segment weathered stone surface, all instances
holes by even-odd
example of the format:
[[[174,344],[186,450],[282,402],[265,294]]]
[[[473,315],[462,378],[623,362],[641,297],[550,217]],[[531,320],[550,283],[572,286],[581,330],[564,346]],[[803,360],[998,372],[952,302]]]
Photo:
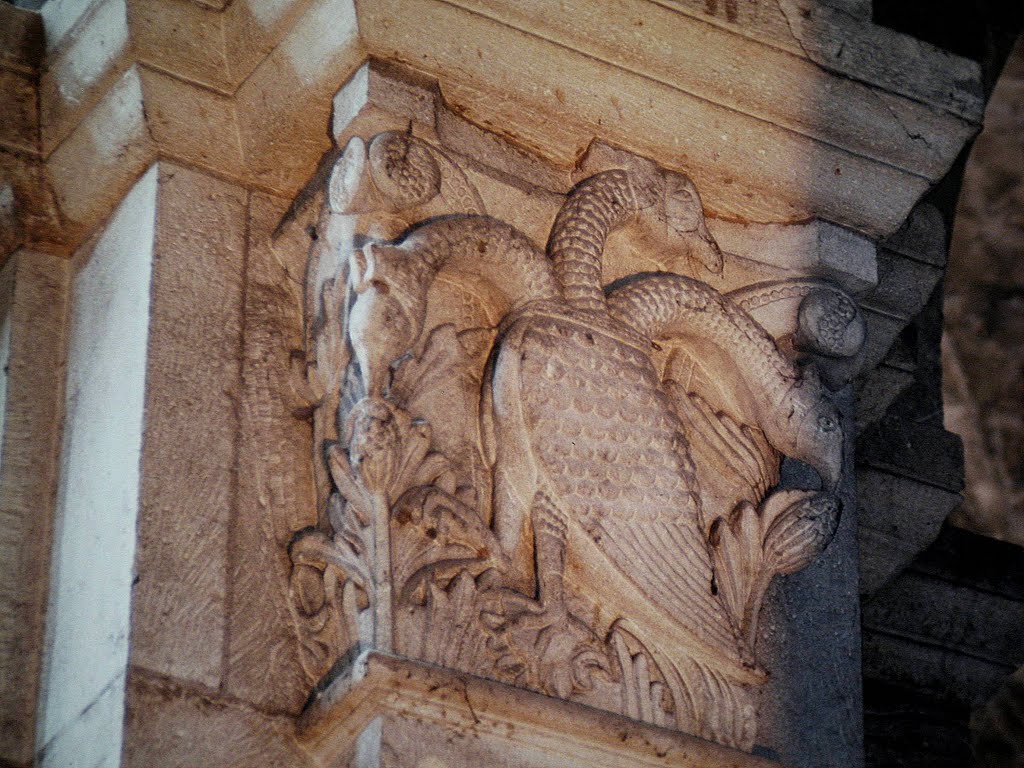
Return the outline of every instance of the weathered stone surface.
[[[859,597],[856,585],[860,561],[856,542],[861,528],[855,477],[849,475],[839,490],[843,510],[839,526],[828,549],[804,570],[778,579],[766,594],[757,648],[770,677],[760,698],[758,715],[760,753],[795,768],[815,768],[831,764],[855,767],[861,765],[863,754]],[[799,486],[807,484],[808,469],[788,460],[783,467],[783,485]],[[848,388],[836,396],[846,419],[851,420],[852,402]],[[853,435],[851,431],[845,451],[851,452]]]
[[[880,95],[863,82],[836,78],[822,88],[823,72],[816,63],[728,30],[694,22],[673,8],[636,0],[627,0],[610,9],[603,4],[579,4],[560,13],[551,13],[542,0],[460,0],[459,6],[471,12],[499,19],[505,24],[571,49],[583,49],[590,55],[660,83],[676,83],[699,98],[810,137],[833,141],[854,153],[902,167],[928,168],[928,175],[944,170],[942,145],[960,144],[972,131],[960,119],[939,111],[922,110],[891,94]],[[908,130],[929,138],[907,146],[907,153],[892,152],[896,146],[904,146]],[[485,35],[474,36],[477,46],[489,44]],[[705,74],[700,79],[692,76],[698,70]],[[410,8],[409,14],[427,14]],[[631,18],[632,24],[620,23]]]
[[[221,684],[228,608],[227,551],[229,522],[236,491],[236,439],[237,435],[247,191],[180,166],[160,164],[158,215],[147,372],[146,427],[133,616],[133,663],[158,673],[215,689]]]
[[[955,114],[978,115],[983,102],[977,62],[948,53],[911,37],[872,23],[863,13],[849,13],[840,5],[866,4],[861,0],[840,0],[810,3],[787,0],[775,3],[754,2],[744,3],[715,0],[678,0],[674,5],[693,17],[781,47],[795,56],[808,59],[827,69],[857,80],[882,85],[895,92],[913,97],[911,83],[929,103]]]
[[[910,564],[936,537],[945,519],[961,502],[963,454],[960,441],[956,435],[927,424],[916,424],[894,416],[875,422],[858,438],[857,453],[858,508],[861,522],[858,534],[861,554],[860,589],[863,594],[871,595]]]
[[[35,151],[38,147],[39,136],[38,125],[39,120],[35,78],[31,75],[8,69],[0,68],[0,92],[5,106],[0,113],[0,144],[18,150]]]
[[[240,140],[238,118],[232,99],[210,90],[197,88],[186,82],[149,68],[141,68],[139,72],[146,108],[147,128],[157,146],[175,149],[171,153],[177,161],[195,165],[243,181],[246,174],[245,157]]]
[[[913,366],[890,364],[888,358],[856,382],[856,420],[858,432],[862,432],[870,425],[882,418],[890,404],[915,381]]]
[[[93,228],[125,193],[154,159],[155,151],[146,125],[140,80],[136,69],[132,68],[123,75],[75,130],[49,157],[45,166],[46,179],[52,190],[65,226],[80,237]],[[83,184],[82,179],[90,179],[90,184]]]
[[[46,50],[48,54],[59,48],[65,41],[68,34],[84,23],[88,16],[89,10],[97,5],[96,0],[54,0],[44,4],[40,11],[45,31]]]
[[[905,320],[909,320],[918,314],[931,296],[943,273],[941,266],[937,267],[899,255],[882,247],[878,252],[877,261],[878,268],[877,287],[862,299],[865,308]]]
[[[8,4],[0,8],[0,64],[30,72],[37,70],[43,58],[43,29],[42,20],[39,14]]]
[[[571,166],[594,132],[647,156],[686,158],[687,170],[706,178],[715,191],[708,200],[712,214],[754,221],[795,221],[817,214],[877,233],[897,227],[893,210],[905,210],[927,187],[911,180],[903,187],[895,168],[819,144],[811,149],[789,129],[732,111],[659,80],[644,79],[642,86],[629,71],[607,64],[596,51],[592,58],[573,56],[567,49],[480,16],[427,0],[397,4],[379,3],[362,7],[360,19],[371,51],[383,57],[411,60],[432,73],[473,69],[475,60],[488,60],[487,71],[476,73],[475,83],[502,97],[459,101],[453,89],[445,90],[450,103],[482,127],[517,131],[512,135],[557,164]],[[882,196],[867,198],[856,191],[869,188],[895,192],[898,185],[909,197],[882,203]],[[546,113],[548,119],[520,130],[520,112]],[[459,28],[478,44],[466,48],[441,30]],[[571,146],[559,143],[563,126],[583,124]],[[615,96],[612,100],[594,97],[594,83],[603,83]],[[630,130],[626,115],[643,115],[644,127]],[[761,194],[751,194],[729,184],[738,177]],[[708,132],[696,126],[729,125],[725,130]],[[549,123],[558,126],[553,133],[544,129]],[[680,121],[695,128],[681,130]]]
[[[857,447],[857,460],[859,464],[913,479],[953,493],[959,493],[964,486],[961,470],[964,461],[961,442],[958,436],[930,424],[908,424],[906,419],[895,418],[882,420],[858,436]]]
[[[83,713],[49,742],[41,752],[35,764],[42,768],[64,768],[71,766],[87,765],[96,768],[119,768],[121,764],[125,695],[125,671],[121,672],[100,694]]]
[[[206,153],[211,171],[236,177],[235,145],[242,147],[245,180],[286,196],[299,190],[328,146],[324,138],[325,98],[373,52],[441,75],[450,109],[440,111],[443,134],[472,133],[471,127],[493,129],[553,161],[564,175],[595,134],[698,172],[708,182],[710,210],[735,219],[788,223],[819,215],[875,233],[890,232],[902,219],[906,210],[949,163],[977,121],[976,68],[839,9],[815,5],[806,16],[793,4],[747,8],[688,0],[670,8],[637,0],[617,5],[577,3],[572,13],[528,15],[531,5],[469,0],[454,4],[423,0],[391,9],[386,0],[362,4],[358,24],[351,0],[290,0],[272,3],[131,0],[128,4],[130,46],[124,46],[124,1],[51,0],[42,11],[50,57],[34,100],[31,65],[17,74],[30,76],[21,104],[42,104],[43,147],[50,186],[64,198],[74,179],[87,175],[117,187],[110,196],[98,195],[93,207],[66,212],[70,221],[45,230],[42,241],[75,245],[107,215],[126,188],[122,175],[136,177],[150,160],[145,135],[121,142],[95,167],[83,169],[73,163],[93,136],[99,146],[133,125],[124,114],[112,115],[108,102],[127,66],[153,67],[176,82],[165,87],[190,104],[179,124],[195,121],[228,149],[221,154],[183,130],[166,130],[155,140],[162,156],[190,161]],[[491,56],[423,44],[426,39],[448,40],[453,28],[494,48]],[[19,146],[39,150],[39,116],[18,135]],[[163,112],[167,125],[175,122],[171,105],[148,101],[159,89],[145,91],[146,113]],[[823,46],[812,38],[820,32],[842,42]],[[520,71],[530,61],[541,67],[531,76]],[[746,67],[753,59],[779,66]],[[13,32],[20,49],[25,34]]]
[[[879,285],[878,263],[875,244],[866,237],[823,221],[786,225],[761,225],[720,220],[711,220],[708,227],[724,252],[769,265],[783,271],[817,275],[831,279],[853,294],[860,294]]]
[[[0,760],[28,764],[33,751],[46,594],[49,572],[49,527],[55,499],[63,385],[59,373],[63,363],[68,264],[55,257],[23,250],[11,256],[0,273],[0,322],[4,354],[3,395],[0,436],[0,664]]]
[[[998,666],[1009,665],[1019,661],[1024,663],[1024,639],[1016,629],[1024,623],[1024,605],[1018,597],[979,591],[974,585],[953,583],[937,585],[931,576],[910,571],[900,578],[899,589],[880,594],[865,606],[864,622],[873,628],[931,643],[938,643],[947,650],[972,656]],[[933,682],[942,678],[940,673],[933,678]]]
[[[126,16],[125,0],[103,0],[95,4],[82,24],[69,34],[59,50],[48,58],[46,67],[40,78],[39,88],[41,148],[44,155],[49,155],[60,142],[68,136],[113,85],[129,64],[129,31]]]
[[[1004,679],[1024,662],[1024,640],[1019,629],[1024,621],[1024,565],[1019,548],[953,528],[945,530],[934,546],[923,553],[906,572],[874,595],[864,606],[865,648],[865,675],[975,707],[985,702],[998,688]]]
[[[50,749],[67,754],[69,737],[104,743],[122,720],[119,706],[128,654],[136,523],[138,518],[146,377],[147,338],[153,258],[157,175],[154,167],[135,184],[93,245],[83,247],[71,285],[59,488],[53,521],[46,637],[35,748],[44,753]]]
[[[127,768],[235,768],[243,766],[266,766],[274,768],[310,768],[316,764],[295,744],[293,719],[267,715],[239,702],[201,696],[135,669],[130,677],[125,728],[125,747],[121,764]]]
[[[331,97],[364,60],[365,53],[359,39],[353,0],[314,0],[307,11],[268,57],[255,70],[237,92],[236,103],[239,119],[239,137],[248,165],[250,178],[260,186],[293,193],[303,185],[321,157],[330,147],[329,132]],[[268,112],[266,104],[274,103],[274,109]],[[289,151],[281,152],[284,146],[290,147]]]
[[[615,768],[626,765],[696,768],[773,768],[778,764],[678,733],[436,667],[372,653],[358,658],[348,672],[330,685],[302,718],[299,741],[317,759],[333,765],[339,756],[353,754],[352,768],[395,768],[413,765],[429,768],[444,766],[507,764],[529,768]]]
[[[167,72],[172,72],[180,79],[193,82],[226,93],[231,93],[236,85],[232,80],[225,48],[225,14],[211,7],[189,0],[130,0],[130,28],[133,41],[143,53],[145,63]]]
[[[272,3],[250,0],[229,3],[225,0],[200,1],[194,0],[130,0],[132,34],[143,61],[181,79],[201,84],[225,95],[231,95],[260,64],[310,7],[310,0],[278,0]]]
[[[579,165],[580,181],[563,197],[499,183],[481,162],[475,167],[405,129],[369,137],[353,136],[327,175],[306,284],[306,354],[320,518],[291,541],[291,599],[306,654],[321,647],[320,671],[361,647],[372,647],[586,704],[749,750],[756,741],[755,689],[766,681],[754,657],[762,598],[773,576],[799,571],[827,546],[838,526],[837,486],[850,464],[840,416],[817,375],[797,368],[797,348],[814,360],[855,357],[865,337],[856,304],[841,290],[814,276],[819,261],[796,252],[784,279],[743,284],[724,294],[707,283],[733,267],[736,257],[721,253],[706,225],[697,188],[688,177],[596,142]],[[812,605],[835,606],[847,621],[819,621],[846,643],[804,642],[847,659],[856,630],[852,551],[855,518],[850,516],[833,578],[793,599],[791,610],[805,618]],[[816,659],[804,676],[779,675],[772,698],[810,700],[811,680],[857,677],[856,663],[842,667]],[[808,766],[823,749],[805,733],[779,727],[772,736]],[[776,491],[783,454],[815,467]],[[827,752],[854,754],[858,742],[828,740]],[[810,229],[811,251],[820,248],[818,229]],[[860,705],[844,698],[844,715]]]
[[[42,104],[45,147],[38,144],[39,115],[20,114],[19,149],[0,157],[21,221],[7,248],[27,241],[68,249],[83,241],[156,156],[200,170],[172,169],[198,192],[161,224],[166,238],[191,252],[164,251],[163,291],[173,294],[174,314],[155,305],[153,430],[155,530],[143,530],[143,560],[164,576],[140,582],[139,674],[152,684],[140,712],[161,697],[173,712],[151,724],[135,719],[137,764],[195,764],[203,750],[230,749],[210,736],[220,728],[243,734],[239,761],[291,760],[246,752],[261,749],[257,709],[294,714],[329,654],[295,627],[333,601],[349,612],[367,597],[348,579],[326,580],[321,594],[306,562],[293,571],[285,558],[292,532],[340,519],[327,505],[327,471],[343,476],[342,459],[324,465],[324,439],[341,438],[350,471],[374,474],[372,456],[363,471],[346,423],[311,437],[305,418],[318,406],[336,414],[334,396],[294,380],[286,353],[319,335],[295,336],[298,309],[284,310],[308,241],[304,219],[266,248],[269,230],[330,148],[330,95],[354,71],[346,92],[334,100],[335,138],[399,129],[430,140],[462,178],[443,163],[444,205],[415,216],[380,217],[358,232],[318,225],[314,234],[336,245],[355,234],[380,240],[439,213],[487,213],[518,226],[541,246],[571,186],[608,169],[576,166],[596,136],[638,150],[694,175],[714,214],[709,234],[757,226],[743,266],[701,281],[716,296],[759,280],[828,275],[852,291],[869,290],[875,278],[871,243],[848,228],[887,233],[947,166],[977,121],[976,68],[870,24],[865,0],[754,2],[578,2],[558,16],[530,0],[521,5],[500,0],[364,0],[234,0],[128,0],[131,55],[125,56],[123,26],[100,24],[124,12],[118,1],[50,0],[49,61],[38,90],[33,65],[16,64],[22,105]],[[480,276],[445,269],[437,276],[426,325],[454,322],[464,335],[455,344],[409,345],[410,358],[362,360],[383,373],[352,372],[372,388],[405,369],[406,394],[445,368],[444,349],[469,349],[483,361],[493,342],[484,332],[507,314]],[[906,379],[898,336],[941,264],[941,251],[918,257],[893,244],[869,320],[868,352],[848,369],[886,359],[888,374],[870,382],[888,393]],[[474,469],[469,483],[429,477],[447,495],[439,513],[447,522],[490,495],[490,478],[475,464],[482,366],[442,394],[428,425],[445,449],[472,435],[458,460]],[[848,605],[824,604],[850,574],[850,514],[836,565],[791,581],[797,594],[823,601],[801,648],[820,642],[777,677],[780,687],[803,659],[818,674],[821,659],[847,654],[830,679],[837,688],[856,663]],[[698,343],[694,351],[642,348],[661,375],[708,395],[735,383],[735,371],[722,375],[713,349]],[[609,268],[617,278],[651,270],[699,270],[700,248],[657,251],[633,231],[609,245]],[[618,702],[628,715],[666,724],[666,686],[636,646],[615,657],[648,696]],[[720,525],[751,542],[749,511],[734,514],[711,478],[702,485]],[[804,298],[790,296],[776,326],[761,313],[756,320],[789,356],[802,328],[789,314]],[[141,746],[165,733],[201,732],[193,755],[173,743],[157,756]],[[441,81],[391,74],[378,64],[364,65],[368,51],[422,69]],[[254,194],[248,288],[242,285],[244,237],[236,214]],[[189,719],[198,689],[231,701],[214,716]],[[417,451],[425,406],[406,398],[411,420],[396,419]],[[570,593],[586,581],[577,541],[568,548]],[[716,593],[751,565],[741,557],[717,568]],[[322,273],[306,307],[343,316],[353,296],[321,308]],[[834,690],[806,697],[792,721],[806,724]],[[379,273],[361,289],[401,294],[409,286]],[[427,749],[412,726],[391,730],[392,744]],[[855,694],[842,690],[833,714],[857,723]],[[621,462],[586,455],[564,474],[597,465],[614,475]],[[815,742],[819,755],[830,737],[849,746],[858,735],[836,727]],[[707,440],[693,440],[701,471],[728,456],[710,457]],[[446,571],[433,585],[450,600],[464,596]],[[803,251],[763,232],[806,232]],[[555,340],[550,344],[578,364],[586,348]],[[312,367],[345,351],[306,348]],[[518,584],[520,595],[548,597],[538,583]],[[779,600],[794,627],[802,605]],[[610,434],[620,414],[594,417]],[[183,196],[180,177],[161,196]],[[787,251],[756,258],[765,243]],[[453,644],[436,644],[447,658],[461,651]],[[587,703],[613,707],[599,690]],[[1003,302],[997,311],[1015,317],[1013,302]],[[446,418],[463,407],[474,419]],[[832,610],[837,641],[826,631]],[[348,280],[340,262],[331,277]],[[559,418],[581,405],[551,410]],[[366,628],[348,626],[349,641]],[[272,725],[269,738],[288,740]],[[771,63],[751,72],[751,60]]]
[[[960,768],[985,754],[998,734],[1012,738],[1020,722],[1014,699],[992,701],[984,715],[980,710],[1024,657],[1024,643],[1020,630],[1024,609],[1024,553],[1017,547],[947,525],[934,544],[919,556],[907,570],[866,602],[864,612],[865,710],[870,766],[906,765],[910,768]],[[1005,750],[1011,742],[1003,741],[1003,756],[1014,754]],[[1012,765],[1012,761],[991,763],[992,766]],[[992,715],[999,726],[992,729]]]
[[[296,385],[301,376],[297,355],[303,349],[303,286],[310,239],[303,226],[293,221],[283,234],[274,232],[287,211],[290,202],[256,193],[251,201],[244,317],[245,332],[240,407],[237,502],[230,535],[231,602],[227,609],[231,628],[225,692],[265,709],[298,713],[323,669],[305,669],[289,596],[290,563],[287,550],[294,531],[316,524],[317,510],[309,452],[312,436],[310,424],[302,415],[308,406]]]

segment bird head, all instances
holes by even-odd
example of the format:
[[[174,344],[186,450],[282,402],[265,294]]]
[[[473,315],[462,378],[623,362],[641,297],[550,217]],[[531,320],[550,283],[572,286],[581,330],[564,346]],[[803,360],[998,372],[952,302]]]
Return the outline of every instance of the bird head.
[[[349,315],[348,334],[370,396],[382,396],[390,383],[390,367],[413,348],[422,331],[426,312],[426,286],[428,282],[421,273],[426,268],[421,261],[414,258],[400,245],[369,243],[361,249],[354,250],[350,257],[350,282],[356,297]]]
[[[843,461],[844,435],[839,412],[824,394],[820,392],[809,398],[797,398],[789,421],[788,433],[791,437],[783,451],[787,455],[812,466],[821,478],[823,491],[835,492],[841,477]],[[815,390],[823,390],[819,385]]]
[[[684,174],[672,172],[664,172],[664,212],[666,217],[669,239],[689,258],[697,261],[713,274],[721,274],[723,267],[722,253],[707,227],[702,202],[694,183]]]

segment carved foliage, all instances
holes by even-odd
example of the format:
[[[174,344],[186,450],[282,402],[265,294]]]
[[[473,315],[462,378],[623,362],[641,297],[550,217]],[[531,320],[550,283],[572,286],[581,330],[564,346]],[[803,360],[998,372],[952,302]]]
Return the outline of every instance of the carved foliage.
[[[758,610],[772,576],[800,569],[828,544],[839,518],[833,490],[842,462],[842,431],[819,378],[800,367],[799,353],[847,358],[859,348],[857,305],[830,286],[774,286],[730,299],[691,275],[639,274],[606,289],[599,283],[605,241],[617,230],[636,225],[680,254],[680,267],[721,271],[721,255],[708,232],[696,188],[688,178],[623,154],[620,167],[596,172],[570,192],[554,222],[546,253],[511,225],[485,216],[482,199],[450,156],[408,133],[384,133],[368,144],[354,138],[334,169],[307,280],[307,377],[313,398],[322,523],[292,540],[292,594],[309,668],[322,670],[359,647],[372,646],[604,708],[749,749],[757,728],[751,692],[765,678],[753,655]],[[777,342],[754,318],[770,292],[804,296],[788,341]],[[821,474],[823,490],[773,490],[782,453],[809,463]],[[473,302],[453,315],[434,292],[443,273],[448,285],[464,280]],[[655,366],[655,350],[671,347],[668,365]]]

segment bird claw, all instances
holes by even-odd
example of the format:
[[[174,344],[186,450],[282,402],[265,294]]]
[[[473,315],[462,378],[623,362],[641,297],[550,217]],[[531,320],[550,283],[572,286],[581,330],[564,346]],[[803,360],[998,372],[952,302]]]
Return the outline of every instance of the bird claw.
[[[500,638],[505,651],[496,665],[500,671],[519,683],[564,699],[593,688],[593,674],[602,673],[610,679],[615,677],[614,667],[603,643],[580,621],[569,613],[562,602],[545,604],[517,593],[503,591],[492,596],[493,602],[481,615],[481,621]]]

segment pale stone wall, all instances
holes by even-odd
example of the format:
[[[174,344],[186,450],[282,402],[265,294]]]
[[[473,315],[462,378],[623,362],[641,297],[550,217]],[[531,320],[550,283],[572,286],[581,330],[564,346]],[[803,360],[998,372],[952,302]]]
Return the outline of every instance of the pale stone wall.
[[[56,470],[63,396],[64,319],[68,271],[65,259],[23,249],[10,256],[0,275],[0,309],[9,325],[9,358],[6,370],[6,406],[0,463],[0,626],[0,756],[17,764],[30,762],[34,749],[36,708],[49,566],[49,536],[56,490]]]
[[[149,326],[149,288],[153,253],[157,176],[154,168],[139,181],[118,208],[94,247],[82,255],[84,263],[71,282],[66,393],[59,489],[53,532],[49,603],[37,748],[44,766],[75,764],[117,765],[119,759],[140,480],[147,345]],[[92,751],[87,761],[81,751],[87,744]]]

